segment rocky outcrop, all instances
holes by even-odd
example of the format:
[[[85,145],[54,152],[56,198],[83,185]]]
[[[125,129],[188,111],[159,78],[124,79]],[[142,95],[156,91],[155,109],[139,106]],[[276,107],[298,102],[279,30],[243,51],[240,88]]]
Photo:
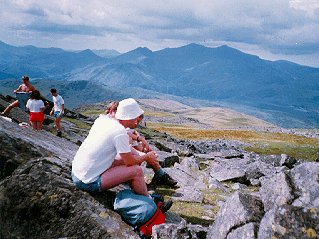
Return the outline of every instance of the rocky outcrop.
[[[264,212],[262,203],[259,199],[253,196],[239,192],[237,192],[230,196],[227,200],[218,213],[216,220],[210,228],[208,232],[208,238],[223,239],[228,237],[232,238],[235,232],[232,234],[229,233],[236,230],[242,226],[246,224],[260,221]],[[245,233],[243,232],[236,232],[239,233]]]
[[[297,166],[291,170],[290,176],[295,189],[297,199],[292,204],[296,206],[307,207],[312,207],[319,208],[319,163],[315,162],[307,162],[309,163],[304,163]]]
[[[203,227],[199,225],[188,225],[184,222],[181,223],[176,225],[177,224],[164,224],[156,226],[153,229],[153,235],[152,235],[154,239],[163,239],[182,238],[186,238],[199,239],[206,238],[207,234],[207,228]]]
[[[319,226],[319,217],[318,208],[308,209],[297,207],[290,205],[286,205],[276,208],[272,209],[267,212],[261,221],[258,233],[258,239],[281,238],[297,238],[299,239],[318,238]]]
[[[175,190],[160,187],[161,192],[172,198],[174,202],[173,209],[180,207],[180,217],[173,213],[167,213],[167,223],[154,228],[153,238],[221,238],[225,239],[242,238],[318,238],[319,196],[319,185],[318,181],[319,163],[296,160],[286,155],[263,156],[246,152],[241,149],[242,143],[235,141],[218,140],[210,141],[198,141],[178,140],[167,135],[150,131],[151,145],[160,156],[162,166],[178,182],[179,188]],[[37,132],[27,128],[23,128],[0,118],[0,238],[138,238],[131,228],[121,220],[120,216],[112,210],[112,199],[115,193],[111,191],[100,194],[89,194],[76,189],[70,179],[70,163],[78,147],[70,140],[59,138],[46,131]],[[153,172],[148,168],[144,168],[146,176],[152,176]],[[195,220],[203,225],[194,225],[188,224]],[[191,216],[183,213],[191,210]]]
[[[48,157],[32,160],[19,167],[12,176],[7,178],[0,183],[0,212],[1,210],[0,222],[1,226],[0,231],[0,238],[61,238],[65,237],[88,238],[138,238],[134,232],[122,221],[119,215],[100,203],[87,193],[78,190],[74,187],[70,178],[70,162],[54,157]]]
[[[290,187],[289,180],[287,176],[284,172],[280,172],[280,173],[262,178],[261,183],[260,193],[265,209],[265,210],[269,210],[277,206],[280,206],[291,203],[294,198],[292,192],[292,188]]]

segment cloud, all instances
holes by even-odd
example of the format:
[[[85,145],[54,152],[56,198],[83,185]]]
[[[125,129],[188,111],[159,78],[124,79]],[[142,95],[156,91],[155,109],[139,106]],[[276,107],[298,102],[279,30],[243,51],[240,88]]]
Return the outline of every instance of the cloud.
[[[152,1],[140,0],[134,1],[124,0],[120,1],[114,0],[103,1],[99,0],[63,0],[59,1],[51,0],[42,1],[34,0],[0,0],[1,7],[0,12],[1,16],[0,23],[2,27],[0,38],[17,43],[26,41],[30,44],[53,44],[60,47],[91,48],[103,48],[110,47],[122,51],[128,50],[142,45],[155,49],[166,47],[172,47],[193,42],[215,44],[219,42],[256,46],[269,52],[281,54],[304,54],[312,52],[319,52],[319,0],[239,0],[235,1],[229,0],[222,1],[218,0],[174,0]]]

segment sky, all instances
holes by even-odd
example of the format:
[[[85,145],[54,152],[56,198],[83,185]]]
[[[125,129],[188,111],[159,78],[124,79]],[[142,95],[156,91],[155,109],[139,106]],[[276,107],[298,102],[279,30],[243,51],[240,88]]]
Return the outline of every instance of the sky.
[[[0,40],[15,46],[32,45],[39,47],[57,47],[70,50],[97,49],[114,49],[122,53],[132,50],[138,47],[147,47],[153,51],[165,48],[177,47],[192,43],[196,43],[209,47],[216,47],[222,45],[227,45],[248,53],[257,55],[264,59],[275,60],[283,59],[306,65],[319,67],[319,0],[196,0],[164,0],[160,1],[142,0],[48,0],[43,1],[35,0],[0,0]]]

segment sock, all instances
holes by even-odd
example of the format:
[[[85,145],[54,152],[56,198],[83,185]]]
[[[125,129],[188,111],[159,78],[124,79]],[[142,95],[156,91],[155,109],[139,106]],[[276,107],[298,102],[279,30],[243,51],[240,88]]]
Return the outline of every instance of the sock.
[[[165,174],[165,170],[164,172],[163,168],[158,169],[156,172],[155,170],[155,175],[156,177],[160,177],[164,175]]]

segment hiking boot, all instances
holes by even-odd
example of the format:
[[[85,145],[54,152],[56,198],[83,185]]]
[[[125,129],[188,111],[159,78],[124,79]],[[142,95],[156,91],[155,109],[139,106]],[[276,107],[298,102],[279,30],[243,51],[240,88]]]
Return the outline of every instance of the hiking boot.
[[[60,131],[58,131],[57,134],[58,137],[62,137],[62,132]]]
[[[150,184],[151,185],[157,186],[158,185],[164,185],[168,186],[172,188],[175,188],[177,183],[178,182],[174,180],[174,179],[169,176],[170,175],[166,173],[162,176],[158,177],[159,176],[154,176]]]
[[[167,200],[169,201],[165,201],[161,203],[163,205],[160,205],[159,209],[161,210],[163,214],[167,212],[172,206],[173,205],[173,201],[171,200]]]

